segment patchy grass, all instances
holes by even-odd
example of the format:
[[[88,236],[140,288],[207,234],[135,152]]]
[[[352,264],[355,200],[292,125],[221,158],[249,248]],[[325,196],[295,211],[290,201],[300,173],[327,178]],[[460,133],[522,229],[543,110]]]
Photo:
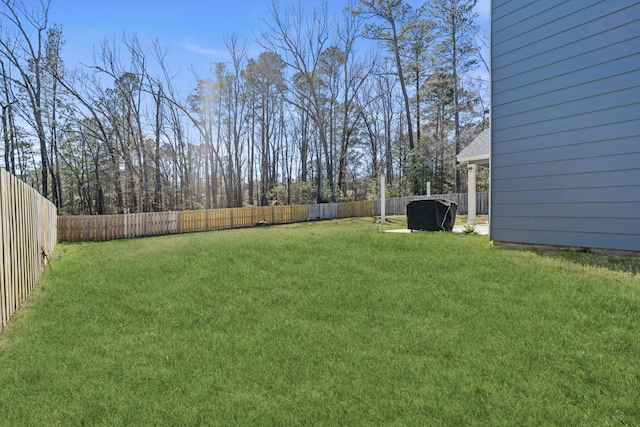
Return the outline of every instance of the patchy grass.
[[[492,425],[634,425],[640,417],[640,278],[637,273],[638,258],[609,258],[603,266],[593,254],[552,255],[492,247],[485,236],[442,233],[380,234],[370,218],[97,243],[59,245],[50,269],[24,307],[0,337],[0,425]],[[393,218],[387,227],[403,228],[406,224]],[[607,267],[613,264],[629,265],[621,270]]]

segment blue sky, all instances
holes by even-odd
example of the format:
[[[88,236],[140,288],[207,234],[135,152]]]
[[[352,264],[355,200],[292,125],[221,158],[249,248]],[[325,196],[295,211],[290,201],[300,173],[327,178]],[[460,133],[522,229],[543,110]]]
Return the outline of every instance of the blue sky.
[[[157,37],[162,45],[169,49],[168,59],[172,71],[179,74],[180,78],[192,78],[191,65],[200,75],[205,75],[213,62],[227,61],[228,55],[224,42],[225,36],[235,32],[255,50],[249,50],[249,56],[256,56],[259,52],[254,40],[264,27],[263,18],[268,17],[270,0],[112,0],[51,0],[50,21],[61,25],[66,42],[63,56],[68,67],[74,67],[80,62],[92,64],[93,51],[98,48],[104,38],[120,38],[125,31],[129,36],[136,33],[143,47],[150,45],[152,40]],[[482,31],[488,32],[490,0],[478,0],[477,10]],[[347,0],[329,0],[330,9],[340,10],[348,4]],[[310,7],[321,0],[303,0],[301,4]],[[423,1],[407,0],[413,6],[421,5]],[[291,4],[291,0],[280,0],[281,5]],[[37,0],[26,0],[33,3]]]

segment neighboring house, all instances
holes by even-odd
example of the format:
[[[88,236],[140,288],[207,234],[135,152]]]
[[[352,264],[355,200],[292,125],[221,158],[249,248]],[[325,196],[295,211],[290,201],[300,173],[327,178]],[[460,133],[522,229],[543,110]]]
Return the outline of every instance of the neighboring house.
[[[537,245],[586,250],[640,251],[640,2],[627,0],[523,1],[492,0],[492,44],[491,204],[490,239],[499,244]]]
[[[476,187],[478,167],[489,168],[490,159],[491,137],[491,129],[485,129],[466,147],[456,156],[458,163],[467,163],[468,179],[468,190],[467,194],[468,200],[468,219],[467,223],[474,226],[476,222],[476,200],[477,194]]]

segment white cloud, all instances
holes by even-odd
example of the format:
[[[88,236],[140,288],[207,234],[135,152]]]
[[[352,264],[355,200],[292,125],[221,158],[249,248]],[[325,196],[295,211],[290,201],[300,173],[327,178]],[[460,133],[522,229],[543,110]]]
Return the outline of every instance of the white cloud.
[[[229,53],[225,50],[219,50],[199,45],[196,44],[190,41],[187,41],[184,46],[187,51],[207,56],[215,58],[225,57]]]

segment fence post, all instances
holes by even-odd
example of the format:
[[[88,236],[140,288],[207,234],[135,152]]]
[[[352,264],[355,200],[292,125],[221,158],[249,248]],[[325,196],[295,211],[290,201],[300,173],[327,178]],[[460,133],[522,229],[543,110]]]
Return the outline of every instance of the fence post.
[[[386,192],[385,175],[381,173],[380,178],[380,195],[381,193],[380,201],[381,221],[380,219],[381,224],[385,224],[386,204]]]

